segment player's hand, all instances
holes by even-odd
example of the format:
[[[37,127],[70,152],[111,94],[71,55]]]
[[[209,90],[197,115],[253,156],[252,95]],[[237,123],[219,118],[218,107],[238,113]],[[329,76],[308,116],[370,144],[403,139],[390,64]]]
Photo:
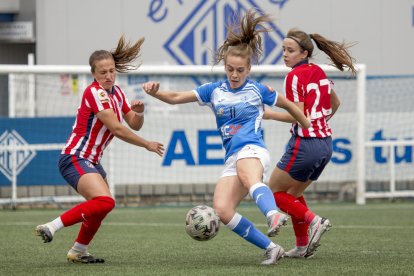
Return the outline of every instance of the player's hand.
[[[132,100],[131,103],[131,108],[134,112],[139,113],[143,113],[145,109],[145,107],[144,102],[143,102],[139,100]]]
[[[308,129],[311,125],[311,120],[309,110],[306,110],[307,125],[306,126],[302,126],[299,122],[299,126],[300,124],[302,128]]]
[[[157,153],[159,156],[163,156],[164,150],[164,145],[158,142],[150,141],[146,147],[147,150],[153,152]]]
[[[160,85],[158,82],[147,82],[142,85],[143,90],[148,94],[152,96],[153,96],[158,92]]]

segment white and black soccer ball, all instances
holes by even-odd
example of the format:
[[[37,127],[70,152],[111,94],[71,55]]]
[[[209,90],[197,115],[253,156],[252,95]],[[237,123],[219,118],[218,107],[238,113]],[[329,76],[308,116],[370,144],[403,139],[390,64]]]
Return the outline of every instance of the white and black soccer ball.
[[[219,218],[214,209],[208,206],[204,205],[198,205],[189,210],[186,216],[186,224],[185,228],[188,235],[192,238],[198,241],[206,241],[211,239],[215,237],[219,230],[220,226],[220,222]]]

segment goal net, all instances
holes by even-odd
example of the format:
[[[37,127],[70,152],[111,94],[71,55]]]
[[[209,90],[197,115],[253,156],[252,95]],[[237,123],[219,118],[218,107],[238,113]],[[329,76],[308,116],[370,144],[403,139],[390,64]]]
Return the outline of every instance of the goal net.
[[[364,127],[365,135],[365,144],[364,160],[362,160],[363,167],[361,171],[362,176],[360,180],[360,192],[356,202],[363,204],[366,198],[383,198],[414,197],[414,173],[413,166],[414,126],[412,120],[414,113],[411,103],[414,99],[414,94],[412,90],[414,83],[414,76],[373,77],[367,77],[367,92],[363,101],[365,102],[365,123]]]
[[[216,182],[223,168],[224,153],[215,124],[215,118],[210,109],[194,103],[179,105],[168,105],[145,94],[141,88],[141,84],[148,81],[159,81],[163,90],[189,91],[203,83],[225,78],[222,66],[141,66],[137,71],[117,76],[117,83],[126,93],[129,100],[139,99],[145,102],[146,106],[144,127],[136,133],[146,139],[162,142],[166,149],[164,158],[115,138],[103,156],[102,163],[108,174],[108,179],[113,193],[117,185],[141,185],[212,184]],[[409,102],[413,78],[391,80],[375,79],[366,79],[364,65],[358,65],[358,73],[355,78],[348,72],[340,72],[331,66],[322,66],[334,84],[335,89],[341,100],[340,109],[329,122],[333,130],[334,157],[314,187],[322,187],[327,183],[340,189],[348,185],[357,190],[360,200],[371,196],[369,192],[390,191],[393,170],[384,169],[389,166],[394,169],[395,190],[400,189],[400,182],[411,183],[414,179],[411,144],[398,145],[395,149],[395,164],[390,166],[389,145],[371,145],[369,141],[401,140],[406,141],[412,138],[414,126],[408,121],[410,117]],[[12,199],[2,199],[17,202],[35,198],[19,199],[15,192],[17,186],[55,185],[67,185],[56,168],[59,152],[69,135],[84,88],[92,82],[88,66],[0,66],[0,74],[8,75],[8,116],[0,119],[0,187],[12,187]],[[282,155],[290,135],[290,124],[273,121],[264,121],[264,138],[271,154],[271,169]],[[289,69],[284,66],[261,65],[252,67],[251,78],[273,87],[278,91],[282,91],[284,77]]]

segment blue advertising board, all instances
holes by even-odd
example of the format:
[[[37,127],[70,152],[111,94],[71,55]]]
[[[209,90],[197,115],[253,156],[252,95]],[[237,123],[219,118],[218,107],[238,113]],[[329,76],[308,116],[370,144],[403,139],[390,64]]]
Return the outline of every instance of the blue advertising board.
[[[0,118],[0,145],[4,146],[9,145],[41,144],[52,143],[63,144],[69,136],[74,121],[74,117],[45,117],[43,118]],[[65,181],[60,175],[57,165],[58,160],[61,150],[33,151],[35,150],[22,150],[17,152],[16,158],[18,178],[17,179],[19,186],[38,185],[66,185]],[[11,185],[12,173],[12,159],[11,152],[2,150],[0,153],[0,186],[7,186]]]

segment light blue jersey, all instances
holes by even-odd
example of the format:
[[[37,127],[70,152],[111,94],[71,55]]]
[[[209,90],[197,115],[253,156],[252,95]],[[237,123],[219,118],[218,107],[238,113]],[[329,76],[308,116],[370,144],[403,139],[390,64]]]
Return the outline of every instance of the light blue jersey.
[[[207,105],[211,108],[215,115],[218,130],[222,138],[223,146],[226,152],[225,160],[248,144],[253,144],[261,147],[266,148],[263,140],[262,127],[261,123],[264,111],[264,104],[271,106],[275,106],[277,99],[277,92],[271,89],[267,86],[248,79],[241,87],[235,90],[231,89],[228,80],[205,84],[195,89],[194,91],[201,105]]]

